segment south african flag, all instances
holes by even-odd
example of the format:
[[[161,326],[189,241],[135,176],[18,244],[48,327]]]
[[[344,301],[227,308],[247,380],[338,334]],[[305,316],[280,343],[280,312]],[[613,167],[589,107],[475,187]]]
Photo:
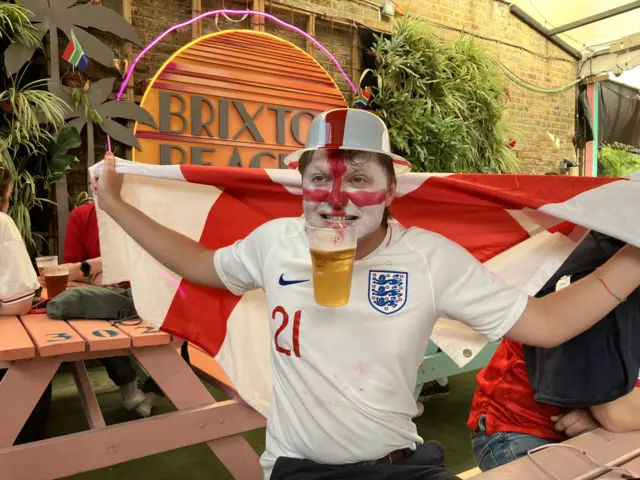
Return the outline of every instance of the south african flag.
[[[73,31],[71,31],[71,39],[68,44],[63,53],[62,58],[72,64],[76,68],[84,72],[88,64],[88,59],[78,41]]]

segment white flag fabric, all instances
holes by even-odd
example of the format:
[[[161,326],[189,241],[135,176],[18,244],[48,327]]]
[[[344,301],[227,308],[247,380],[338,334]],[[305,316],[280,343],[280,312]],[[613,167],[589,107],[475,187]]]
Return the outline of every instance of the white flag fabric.
[[[437,232],[461,245],[502,278],[532,295],[544,285],[590,228],[640,247],[640,174],[624,179],[555,176],[444,174],[411,173],[398,177],[398,196],[392,207],[395,220],[406,227],[414,226]],[[270,343],[271,339],[265,297],[261,289],[238,297],[226,291],[199,287],[167,270],[140,247],[107,215],[98,209],[98,215],[105,284],[130,280],[136,309],[142,319],[201,348],[215,358],[233,382],[240,396],[262,414],[268,415],[271,400]],[[117,159],[117,170],[125,174],[123,198],[157,221],[211,248],[224,247],[245,236],[264,222],[280,217],[296,217],[302,214],[301,178],[297,171],[210,167],[190,165],[153,166]],[[442,319],[436,325],[431,339],[461,367],[471,361],[487,342],[484,338],[458,322]],[[93,175],[99,175],[103,166],[101,162],[90,169]],[[465,348],[473,352],[470,357],[462,355]]]

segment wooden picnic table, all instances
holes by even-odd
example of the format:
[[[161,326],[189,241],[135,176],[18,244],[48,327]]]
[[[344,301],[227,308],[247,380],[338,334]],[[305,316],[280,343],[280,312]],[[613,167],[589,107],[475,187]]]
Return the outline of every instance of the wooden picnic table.
[[[613,433],[600,428],[563,442],[572,445],[589,454],[593,459],[602,464],[612,466],[619,466],[624,464],[635,465],[635,472],[640,471],[640,460],[633,460],[640,457],[640,432]],[[552,447],[533,454],[538,461],[558,478],[564,480],[588,480],[600,478],[622,478],[617,474],[606,474],[607,470],[596,466],[581,453],[572,449]],[[553,480],[553,478],[541,469],[530,459],[525,457],[501,467],[473,477],[473,480]]]
[[[640,452],[636,452],[635,459],[621,464],[619,465],[627,469],[637,476],[633,478],[640,478]],[[621,474],[623,472],[611,472],[598,477],[600,479],[623,478]]]
[[[49,319],[44,313],[18,317],[12,316],[0,317],[0,368],[8,370],[0,383],[0,471],[2,480],[42,480],[55,479],[198,443],[206,443],[234,477],[240,479],[259,479],[263,476],[258,457],[241,433],[265,426],[266,419],[254,410],[234,400],[217,402],[178,353],[171,337],[146,323],[129,322],[115,326],[106,321],[92,320],[63,321]],[[110,426],[106,426],[83,361],[131,354],[155,381],[179,411]],[[17,446],[12,445],[41,396],[63,362],[71,364],[90,430]]]

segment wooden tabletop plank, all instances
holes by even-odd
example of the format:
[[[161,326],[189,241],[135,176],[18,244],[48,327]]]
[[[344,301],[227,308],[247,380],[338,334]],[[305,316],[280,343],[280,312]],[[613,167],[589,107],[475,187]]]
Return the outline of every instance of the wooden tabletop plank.
[[[0,316],[0,360],[5,361],[10,361],[35,357],[35,347],[29,336],[17,316]]]
[[[538,461],[558,478],[567,479],[591,479],[596,478],[604,474],[604,469],[597,467],[584,456],[581,451],[587,452],[593,459],[602,464],[621,465],[640,454],[640,431],[635,432],[615,433],[599,428],[563,442],[577,447],[579,451],[563,448],[556,448],[552,447],[533,454]],[[474,480],[548,480],[552,478],[540,468],[528,457],[525,457],[474,477]]]
[[[101,320],[71,320],[67,322],[87,343],[89,351],[97,351],[112,350],[124,348],[129,348],[131,345],[131,340],[128,335],[113,326],[110,322]]]
[[[131,338],[132,344],[135,347],[154,346],[167,344],[172,340],[170,335],[159,330],[146,322],[142,321],[139,324],[135,321],[126,321],[128,322],[118,324],[118,328]]]
[[[640,448],[635,450],[631,451],[626,454],[625,462],[615,462],[620,464],[619,466],[629,471],[633,478],[640,478]],[[624,478],[620,474],[625,472],[618,470],[605,474],[598,478],[606,479],[617,478]]]
[[[62,320],[53,320],[47,317],[46,314],[33,314],[29,315],[21,316],[21,321],[35,345],[40,356],[52,356],[69,353],[84,352],[86,349],[86,344],[83,338],[66,322]]]

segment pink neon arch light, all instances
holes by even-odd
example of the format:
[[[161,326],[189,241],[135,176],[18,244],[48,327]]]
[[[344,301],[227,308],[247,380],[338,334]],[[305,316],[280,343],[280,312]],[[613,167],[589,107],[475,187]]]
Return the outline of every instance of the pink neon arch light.
[[[314,45],[327,55],[336,66],[351,88],[353,92],[357,94],[357,89],[336,58],[319,42],[312,36],[299,28],[285,22],[272,15],[262,12],[250,10],[239,10],[221,9],[203,13],[185,22],[173,26],[163,32],[141,51],[130,66],[118,93],[116,99],[120,100],[134,71],[137,64],[146,54],[150,50],[167,35],[173,32],[204,18],[214,15],[254,15],[266,18],[282,26],[299,34],[314,43]],[[108,152],[111,152],[111,141],[110,136],[107,136]]]

